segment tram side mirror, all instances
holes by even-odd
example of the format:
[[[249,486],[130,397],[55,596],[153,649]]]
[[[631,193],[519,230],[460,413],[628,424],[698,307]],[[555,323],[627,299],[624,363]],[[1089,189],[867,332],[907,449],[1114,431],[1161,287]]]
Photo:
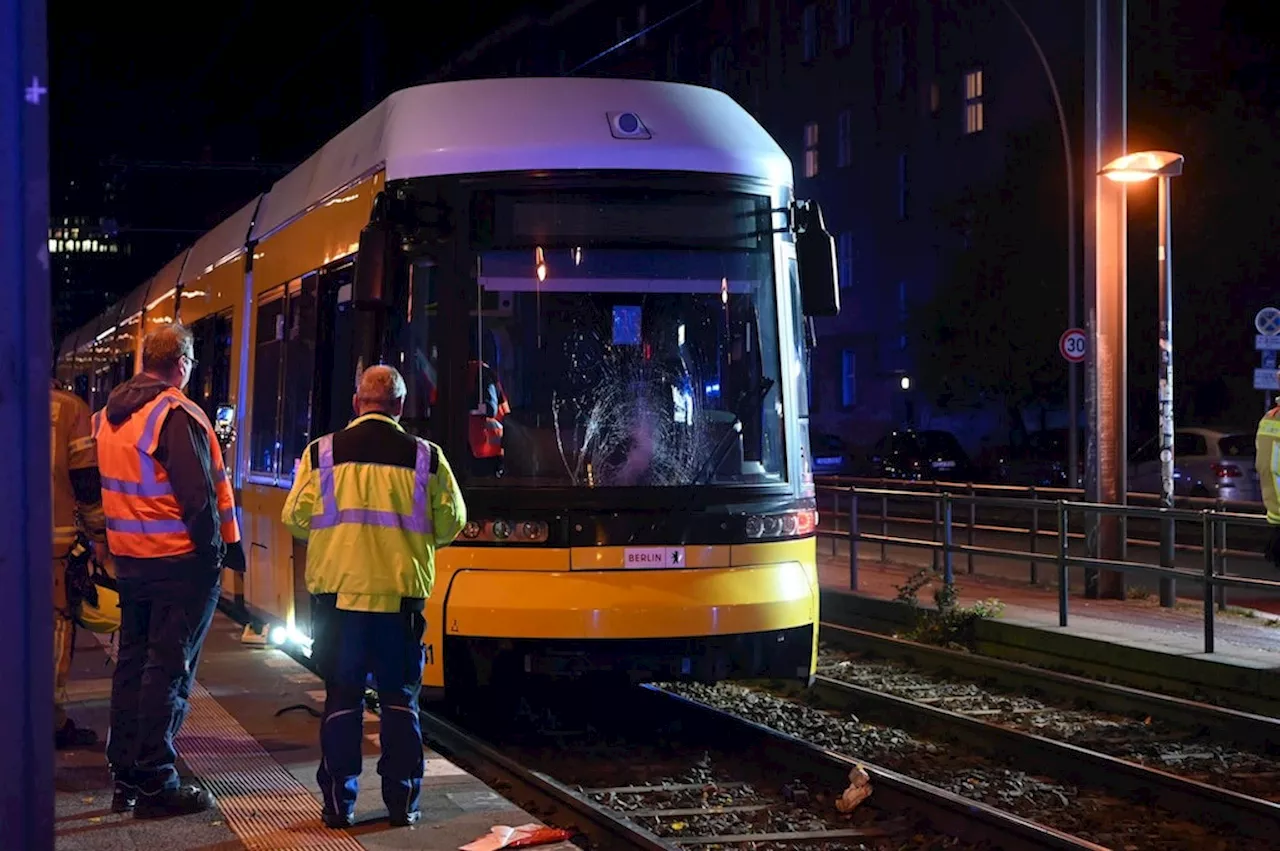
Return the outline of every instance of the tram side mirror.
[[[810,317],[834,317],[840,313],[840,300],[834,240],[825,227],[820,206],[816,201],[796,201],[792,208],[792,224],[795,234],[797,261],[803,313]]]
[[[387,279],[388,263],[388,254],[395,240],[392,228],[386,222],[372,222],[361,231],[356,265],[353,298],[354,303],[381,303],[387,301],[389,294],[389,283]]]
[[[235,407],[228,405],[217,407],[214,424],[214,432],[224,450],[235,444],[236,434],[234,422],[235,418]]]

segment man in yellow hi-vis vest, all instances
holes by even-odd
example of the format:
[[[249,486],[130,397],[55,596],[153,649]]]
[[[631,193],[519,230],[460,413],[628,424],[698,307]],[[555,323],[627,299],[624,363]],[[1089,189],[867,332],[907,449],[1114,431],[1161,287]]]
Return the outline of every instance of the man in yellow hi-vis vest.
[[[320,734],[322,759],[316,778],[324,800],[322,818],[327,827],[340,828],[352,825],[362,762],[361,743],[364,688],[370,671],[376,680],[381,708],[382,796],[394,827],[419,821],[418,803],[424,767],[418,704],[424,660],[425,602],[434,585],[434,550],[452,542],[466,523],[466,504],[440,447],[405,432],[399,423],[406,395],[406,383],[395,368],[379,364],[362,373],[353,403],[357,416],[345,429],[312,442],[299,460],[291,492],[282,511],[282,521],[296,538],[307,541],[306,585],[312,596],[312,659],[327,688]]]
[[[1256,437],[1256,453],[1255,462],[1270,530],[1270,536],[1263,554],[1273,565],[1280,569],[1280,404],[1266,413],[1260,421]]]

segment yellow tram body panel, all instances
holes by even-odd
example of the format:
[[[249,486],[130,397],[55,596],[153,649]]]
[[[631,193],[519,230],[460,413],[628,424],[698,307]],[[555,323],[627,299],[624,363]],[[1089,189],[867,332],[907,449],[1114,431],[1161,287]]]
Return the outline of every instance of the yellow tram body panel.
[[[444,687],[444,641],[446,637],[546,640],[591,640],[691,638],[773,632],[816,625],[819,601],[814,539],[793,541],[699,548],[717,565],[676,569],[571,569],[571,565],[621,563],[613,548],[572,548],[476,547],[460,542],[437,551],[435,588],[426,608],[424,686]],[[244,602],[251,608],[309,633],[306,620],[305,547],[295,543],[278,518],[288,492],[278,487],[247,484],[242,493],[243,529],[250,564],[243,583]],[[812,654],[816,661],[816,629]]]
[[[491,570],[462,570],[452,574],[446,591],[438,580],[433,606],[442,604],[447,635],[502,638],[566,639],[602,639],[701,636],[771,631],[811,625],[817,617],[816,570],[813,562],[797,559],[737,567],[668,569],[534,572]]]
[[[717,566],[643,570],[577,568],[597,552],[599,565],[621,564],[621,548],[519,549],[469,547],[459,543],[438,552],[435,590],[427,605],[425,642],[429,649],[423,685],[444,686],[443,641],[445,637],[557,640],[657,639],[722,636],[772,632],[817,625],[819,598],[814,539],[787,542],[696,548],[722,563]],[[515,562],[520,568],[497,567],[500,562]],[[812,654],[816,661],[816,629]]]

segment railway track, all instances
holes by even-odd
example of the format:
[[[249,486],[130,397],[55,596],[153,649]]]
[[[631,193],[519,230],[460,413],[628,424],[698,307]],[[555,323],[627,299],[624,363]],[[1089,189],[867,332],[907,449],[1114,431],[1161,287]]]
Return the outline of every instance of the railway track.
[[[521,723],[483,721],[470,712],[461,718],[424,712],[424,737],[435,748],[550,824],[577,828],[591,849],[747,849],[762,851],[873,849],[1094,849],[1103,847],[879,766],[859,761],[716,708],[655,688],[642,688],[605,696],[596,693],[575,701],[551,700],[553,708],[526,712]],[[866,781],[873,793],[846,814],[836,804],[843,794],[860,795],[852,778]]]
[[[925,780],[1107,846],[1133,848],[1271,848],[1280,827],[1280,725],[1273,719],[978,657],[824,625],[818,677],[813,689],[675,686],[669,688],[838,750],[857,754]],[[859,656],[830,647],[858,648]]]
[[[1105,682],[1020,663],[913,642],[837,624],[822,623],[819,639],[825,647],[857,654],[861,659],[899,662],[911,671],[939,673],[944,678],[933,680],[936,689],[951,682],[947,693],[935,695],[949,701],[959,694],[988,694],[994,700],[1012,695],[1032,700],[1017,706],[1001,702],[987,709],[1007,710],[1014,715],[1024,715],[1037,704],[1032,695],[1048,707],[1085,709],[1111,714],[1123,720],[1152,718],[1156,725],[1149,733],[1207,738],[1261,754],[1280,757],[1280,719],[1221,706]],[[983,715],[1001,715],[1000,711],[985,711]]]
[[[854,754],[896,771],[1101,846],[1126,849],[1239,851],[1274,848],[1278,823],[1270,802],[1251,800],[1246,804],[1224,790],[1188,788],[1175,800],[1168,780],[1137,766],[1126,775],[1088,755],[1075,764],[1059,753],[1047,760],[1041,742],[1015,741],[1003,730],[979,731],[965,717],[934,718],[931,725],[920,724],[909,707],[895,707],[896,714],[877,715],[877,708],[868,703],[851,712],[847,694],[831,699],[835,686],[821,683],[814,689],[748,687],[740,684],[664,686],[673,691],[802,738],[835,752]]]

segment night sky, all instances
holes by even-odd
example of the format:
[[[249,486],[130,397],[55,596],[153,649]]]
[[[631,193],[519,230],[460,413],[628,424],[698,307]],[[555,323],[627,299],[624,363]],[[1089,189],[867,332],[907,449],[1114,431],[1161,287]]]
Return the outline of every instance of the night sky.
[[[50,3],[49,41],[53,107],[51,132],[56,173],[111,155],[128,158],[191,160],[210,153],[218,161],[249,160],[295,163],[364,111],[367,83],[375,102],[396,86],[411,84],[523,8],[556,4],[487,0],[467,4],[466,16],[437,3],[391,4],[379,0],[315,6],[300,14],[293,4],[229,0],[191,10],[175,7],[168,17],[150,17],[116,4]],[[375,59],[366,77],[366,41]]]

